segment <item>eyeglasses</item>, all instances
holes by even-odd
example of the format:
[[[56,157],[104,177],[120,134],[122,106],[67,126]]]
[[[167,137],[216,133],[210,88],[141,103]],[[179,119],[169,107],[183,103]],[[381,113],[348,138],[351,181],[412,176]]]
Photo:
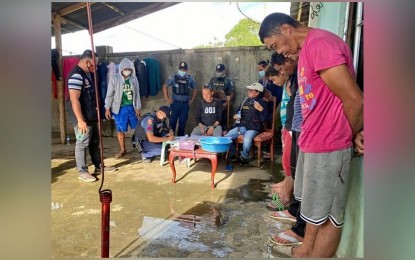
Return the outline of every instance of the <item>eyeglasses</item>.
[[[252,89],[248,89],[249,93],[250,92],[256,91],[254,92],[260,92],[258,90]]]

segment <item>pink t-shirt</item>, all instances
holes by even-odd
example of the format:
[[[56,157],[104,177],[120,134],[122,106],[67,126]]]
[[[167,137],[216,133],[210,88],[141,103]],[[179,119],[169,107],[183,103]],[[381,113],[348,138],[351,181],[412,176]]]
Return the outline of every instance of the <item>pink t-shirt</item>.
[[[317,153],[338,151],[352,146],[352,130],[344,112],[341,100],[336,96],[331,91],[321,78],[318,72],[322,70],[337,66],[345,63],[354,77],[355,76],[352,60],[351,50],[347,44],[338,36],[330,32],[319,29],[311,29],[308,34],[299,55],[298,68],[298,78],[300,98],[302,108],[303,122],[301,129],[301,134],[298,141],[301,151],[309,153]]]

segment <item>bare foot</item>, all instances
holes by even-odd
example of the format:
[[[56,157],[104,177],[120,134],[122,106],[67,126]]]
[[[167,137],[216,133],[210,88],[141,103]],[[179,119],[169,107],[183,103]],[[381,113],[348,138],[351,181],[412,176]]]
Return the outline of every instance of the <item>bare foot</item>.
[[[116,154],[115,153],[115,158],[119,158],[125,155],[126,153],[126,151],[125,150],[121,150],[121,151]]]
[[[291,252],[294,258],[309,258],[311,255],[311,253],[306,251],[304,247],[305,246],[300,246],[298,247],[293,247],[291,250]]]
[[[284,193],[286,192],[283,192],[283,193],[279,195],[279,198],[283,205],[285,206],[289,206],[291,199],[291,195],[286,196],[288,195]]]
[[[276,188],[284,185],[284,179],[283,181],[279,181],[281,182],[271,184],[271,188]]]
[[[279,187],[271,187],[271,193],[276,194],[274,193],[281,194],[283,193],[283,188],[285,187],[281,186],[277,186]]]

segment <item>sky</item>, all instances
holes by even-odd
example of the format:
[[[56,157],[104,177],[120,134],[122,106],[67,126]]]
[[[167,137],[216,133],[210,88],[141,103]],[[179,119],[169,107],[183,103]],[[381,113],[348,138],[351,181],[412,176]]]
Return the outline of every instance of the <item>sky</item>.
[[[225,36],[240,20],[246,18],[238,9],[236,2],[184,2],[126,23],[94,34],[94,46],[108,45],[112,47],[114,53],[121,52],[154,51],[160,50],[185,49],[191,49],[197,46],[210,44],[208,42],[225,41]],[[275,12],[281,12],[289,14],[291,2],[239,2],[239,7],[244,14],[253,20],[260,22],[269,14]],[[62,35],[62,47],[63,55],[77,55],[82,53],[86,49],[91,49],[91,45],[88,30],[81,31]],[[55,49],[55,40],[52,36],[51,43],[51,47]]]

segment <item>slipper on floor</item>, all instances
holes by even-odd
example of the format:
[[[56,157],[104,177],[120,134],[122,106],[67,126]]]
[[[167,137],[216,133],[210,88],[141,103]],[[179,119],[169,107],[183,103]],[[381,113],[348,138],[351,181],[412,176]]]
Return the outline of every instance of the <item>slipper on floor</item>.
[[[266,205],[266,208],[273,211],[282,211],[288,209],[288,206],[285,206],[280,200],[278,194],[273,200]]]
[[[297,219],[290,217],[288,217],[290,216],[281,211],[275,211],[277,212],[273,212],[269,213],[269,217],[273,219],[280,220],[288,221],[290,222],[294,222],[295,224],[296,220]]]
[[[282,243],[278,242],[272,237],[270,238],[270,242],[276,245],[285,246],[294,246],[301,245],[302,243],[302,242],[295,238],[291,236],[287,235],[283,232],[282,232],[278,234],[277,237],[285,240],[289,242],[287,243]]]
[[[276,200],[277,196],[279,196],[278,193],[269,193],[266,198],[268,199],[275,200]]]

